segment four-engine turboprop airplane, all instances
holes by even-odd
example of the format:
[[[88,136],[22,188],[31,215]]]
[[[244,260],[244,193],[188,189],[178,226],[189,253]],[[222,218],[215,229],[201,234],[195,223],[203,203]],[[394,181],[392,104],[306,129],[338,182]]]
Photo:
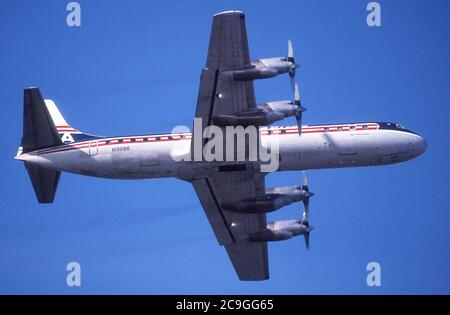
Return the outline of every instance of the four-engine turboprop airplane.
[[[291,42],[287,58],[272,58],[250,62],[244,13],[236,11],[228,11],[214,15],[206,65],[202,71],[195,118],[200,120],[200,132],[163,134],[151,134],[131,136],[103,137],[86,134],[71,127],[63,117],[53,101],[43,99],[38,88],[27,88],[24,92],[24,115],[22,144],[15,158],[24,162],[39,202],[44,204],[53,202],[61,171],[91,176],[122,179],[134,179],[175,177],[192,183],[219,244],[225,247],[240,280],[261,280],[269,278],[267,242],[288,239],[298,235],[304,235],[307,248],[309,244],[309,203],[311,195],[304,172],[302,185],[265,189],[265,172],[259,168],[261,159],[251,160],[248,155],[242,160],[236,158],[236,151],[231,154],[234,160],[214,161],[173,158],[174,152],[191,153],[198,145],[202,151],[208,146],[208,127],[215,126],[220,130],[240,125],[257,128],[256,139],[259,147],[268,148],[277,143],[278,171],[302,171],[310,169],[384,165],[410,160],[423,153],[427,145],[423,138],[399,124],[384,122],[360,122],[301,126],[301,116],[305,109],[301,106],[298,88],[295,84],[295,101],[279,101],[256,105],[252,81],[288,72],[293,79],[297,66],[294,61]],[[266,222],[266,213],[295,202],[303,202],[302,219]],[[266,127],[272,123],[290,116],[297,118],[297,125],[290,127]],[[244,143],[244,151],[249,153],[250,141]]]

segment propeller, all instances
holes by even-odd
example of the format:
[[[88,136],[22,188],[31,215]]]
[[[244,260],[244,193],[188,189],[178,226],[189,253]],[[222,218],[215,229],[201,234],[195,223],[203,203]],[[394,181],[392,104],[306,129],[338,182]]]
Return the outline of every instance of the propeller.
[[[314,195],[313,193],[309,191],[308,181],[307,176],[305,171],[302,171],[302,184],[301,188],[305,193],[305,197],[303,200],[304,210],[303,208],[302,219],[301,224],[305,226],[307,229],[303,234],[306,248],[309,250],[310,236],[310,232],[312,229],[309,224],[309,204],[310,198]]]
[[[305,193],[305,198],[303,199],[304,209],[302,215],[302,222],[305,226],[309,226],[308,220],[309,218],[309,205],[310,197],[314,194],[309,191],[308,181],[306,173],[306,171],[302,171],[302,184],[301,188]]]
[[[295,63],[295,61],[293,47],[291,40],[288,40],[288,55],[287,59],[289,67],[289,73],[292,91],[295,87],[295,80],[296,68],[300,67],[299,66],[299,65]]]
[[[307,109],[301,105],[300,94],[299,88],[297,84],[295,84],[295,90],[294,101],[294,105],[296,105],[295,116],[298,128],[298,132],[300,136],[301,135],[302,123],[302,115]]]
[[[308,229],[308,231],[303,233],[304,238],[305,242],[306,249],[309,250],[310,246],[310,232]]]

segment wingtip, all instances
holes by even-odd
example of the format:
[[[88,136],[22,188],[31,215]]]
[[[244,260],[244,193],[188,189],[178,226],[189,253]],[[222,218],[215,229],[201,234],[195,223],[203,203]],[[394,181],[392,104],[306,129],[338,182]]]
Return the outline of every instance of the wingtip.
[[[37,86],[28,86],[30,87],[25,87],[24,90],[37,90],[40,88]]]
[[[244,15],[244,12],[243,11],[235,10],[226,10],[228,11],[224,11],[214,14],[214,18],[215,16],[226,15]]]

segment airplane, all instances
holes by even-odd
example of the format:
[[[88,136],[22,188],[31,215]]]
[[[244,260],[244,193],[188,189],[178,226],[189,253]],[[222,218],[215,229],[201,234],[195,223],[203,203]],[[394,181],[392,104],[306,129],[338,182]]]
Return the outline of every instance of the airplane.
[[[303,235],[307,249],[312,228],[309,223],[310,199],[314,194],[310,192],[305,170],[318,169],[385,165],[412,160],[426,151],[427,144],[423,137],[399,124],[388,122],[362,122],[310,125],[302,125],[302,114],[306,109],[301,105],[299,87],[294,83],[294,100],[256,104],[253,81],[287,73],[292,79],[298,66],[294,60],[292,42],[288,44],[288,56],[250,61],[245,19],[242,11],[226,11],[214,15],[212,25],[206,64],[202,71],[194,121],[200,119],[200,133],[193,132],[107,137],[90,135],[74,128],[66,121],[53,101],[43,98],[38,87],[24,89],[23,137],[15,159],[23,161],[30,178],[39,203],[53,203],[61,172],[115,179],[178,178],[192,184],[219,244],[224,247],[240,281],[269,280],[268,242],[285,240]],[[203,157],[199,160],[178,160],[173,158],[173,152],[191,153],[197,144],[203,151],[209,143],[202,136],[212,125],[223,131],[230,126],[255,127],[258,146],[267,148],[278,143],[278,171],[299,171],[302,184],[293,186],[265,188],[265,172],[260,168],[261,160],[251,160],[246,154],[244,160],[208,161]],[[267,223],[266,214],[296,202],[303,203],[301,218]],[[294,116],[298,124],[293,126],[275,127],[271,123]],[[250,149],[250,142],[244,142],[245,153]]]

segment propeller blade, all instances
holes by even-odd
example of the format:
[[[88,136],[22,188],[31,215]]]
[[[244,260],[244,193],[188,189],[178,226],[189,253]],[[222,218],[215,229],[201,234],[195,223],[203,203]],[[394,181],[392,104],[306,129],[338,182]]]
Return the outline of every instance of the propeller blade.
[[[305,108],[301,106],[300,93],[300,92],[299,88],[297,84],[295,84],[294,93],[294,105],[298,106],[297,107],[295,114],[296,122],[297,122],[298,130],[299,135],[301,135],[302,119],[302,113],[306,110]]]
[[[303,198],[303,203],[304,207],[302,217],[302,224],[309,227],[309,207],[310,197],[312,196],[312,192],[310,195],[308,184],[308,180],[307,176],[306,171],[302,170],[302,190],[306,191],[308,193],[304,199]]]
[[[295,62],[294,52],[292,42],[291,40],[288,40],[288,54],[287,61],[289,69],[288,73],[289,73],[292,91],[294,91],[295,87],[295,80],[296,68],[300,67]]]
[[[302,127],[302,112],[298,111],[295,116],[298,129],[298,134],[301,135]]]
[[[294,62],[294,55],[293,46],[291,40],[288,40],[288,61]]]
[[[304,209],[302,217],[302,224],[306,225],[304,226],[309,226],[309,197],[308,197],[303,200],[304,208]]]
[[[295,91],[295,88],[297,85],[295,81],[295,70],[291,71],[289,71],[290,82],[292,91]]]
[[[308,183],[308,178],[305,170],[303,170],[302,173],[302,185],[301,189],[307,192],[306,196],[303,200],[304,209],[303,210],[302,219],[301,224],[302,224],[306,227],[306,231],[303,234],[305,241],[306,248],[309,250],[309,244],[310,232],[313,228],[309,226],[309,209],[310,197],[313,196],[313,193],[310,193]]]
[[[305,170],[303,170],[302,173],[302,189],[307,190],[308,188],[308,181],[307,174]]]
[[[294,104],[298,106],[301,106],[300,94],[300,90],[299,89],[298,84],[295,83],[295,79],[294,81]]]
[[[299,135],[301,135],[302,117],[302,113],[307,110],[301,104],[300,94],[300,90],[297,84],[295,84],[294,91],[294,100],[293,104],[297,106],[296,108],[295,117],[297,122],[298,130]]]
[[[310,244],[310,232],[308,232],[310,231],[306,232],[303,234],[305,242],[306,249],[309,250]]]

